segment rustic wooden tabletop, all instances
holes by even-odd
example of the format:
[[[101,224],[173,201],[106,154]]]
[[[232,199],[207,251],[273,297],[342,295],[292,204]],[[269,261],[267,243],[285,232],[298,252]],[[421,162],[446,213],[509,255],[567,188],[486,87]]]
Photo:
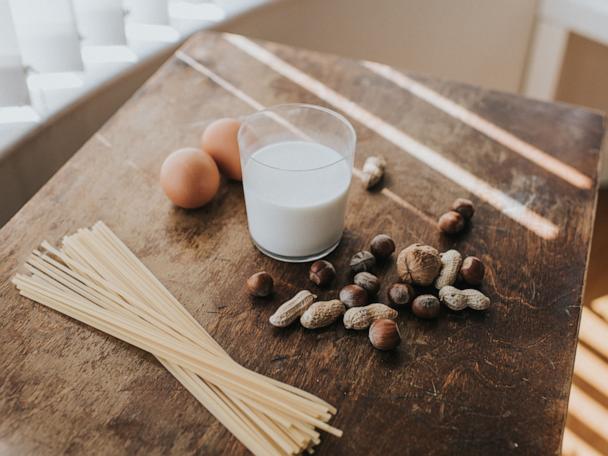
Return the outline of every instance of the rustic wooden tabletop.
[[[0,232],[0,454],[243,454],[246,450],[148,354],[20,297],[8,280],[42,239],[57,242],[64,235],[103,219],[138,255],[236,360],[255,370],[313,392],[339,407],[333,424],[345,431],[343,439],[325,436],[318,452],[323,455],[484,454],[558,454],[566,413],[596,197],[598,152],[604,131],[604,119],[596,113],[570,106],[540,102],[455,83],[400,73],[387,67],[226,35],[200,33],[190,40],[51,180]],[[266,322],[278,304],[298,290],[309,287],[306,265],[286,265],[262,256],[249,241],[241,184],[225,181],[215,201],[203,209],[188,211],[172,208],[157,183],[163,157],[176,148],[197,145],[203,127],[216,117],[245,115],[261,107],[288,102],[305,102],[331,107],[351,118],[358,135],[356,167],[370,154],[384,154],[390,165],[382,191],[368,193],[355,180],[351,189],[344,240],[329,258],[340,271],[334,289],[318,293],[329,298],[348,280],[347,259],[380,232],[392,234],[400,249],[415,241],[482,257],[488,270],[482,289],[494,302],[487,312],[443,310],[437,322],[421,321],[405,310],[398,319],[404,339],[398,350],[387,354],[371,349],[365,332],[348,331],[340,324],[312,332],[295,326],[279,331]],[[472,198],[478,210],[469,229],[455,238],[439,234],[434,222],[456,197]],[[243,287],[247,276],[264,268],[279,282],[271,301],[249,299]],[[378,270],[383,279],[382,291],[397,278],[391,262]]]

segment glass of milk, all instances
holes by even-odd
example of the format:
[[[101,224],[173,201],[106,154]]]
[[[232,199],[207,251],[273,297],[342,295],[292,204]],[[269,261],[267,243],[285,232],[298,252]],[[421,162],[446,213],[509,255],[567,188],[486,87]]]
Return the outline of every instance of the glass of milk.
[[[323,257],[336,248],[340,241],[343,232],[347,197],[351,181],[356,141],[356,134],[351,124],[341,115],[324,107],[302,104],[283,104],[260,111],[243,118],[238,134],[245,200],[250,234],[255,245],[265,254],[273,258],[288,262],[306,262]]]

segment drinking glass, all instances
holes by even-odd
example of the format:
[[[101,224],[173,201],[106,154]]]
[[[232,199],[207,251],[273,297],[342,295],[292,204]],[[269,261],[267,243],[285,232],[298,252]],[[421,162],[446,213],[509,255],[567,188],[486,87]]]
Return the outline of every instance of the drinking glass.
[[[243,119],[238,134],[245,200],[250,235],[257,248],[269,257],[288,262],[303,262],[318,259],[333,251],[339,243],[343,232],[347,197],[351,182],[356,140],[355,130],[344,116],[324,107],[304,104],[283,104],[253,113]]]

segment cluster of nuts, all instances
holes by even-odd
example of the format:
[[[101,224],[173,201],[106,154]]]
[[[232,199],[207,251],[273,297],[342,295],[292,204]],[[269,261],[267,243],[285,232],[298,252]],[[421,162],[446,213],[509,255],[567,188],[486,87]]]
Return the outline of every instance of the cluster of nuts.
[[[462,198],[458,198],[453,203],[450,210],[441,215],[438,221],[438,226],[441,231],[448,234],[453,234],[461,232],[465,227],[469,220],[473,217],[475,210],[473,204],[470,200]]]
[[[402,281],[407,284],[429,287],[432,283],[438,291],[439,299],[431,294],[420,295],[412,302],[412,310],[415,314],[419,312],[427,315],[427,318],[435,318],[439,312],[439,301],[452,310],[461,310],[467,307],[477,310],[486,310],[490,305],[490,299],[476,289],[458,289],[453,286],[458,280],[470,286],[477,286],[481,284],[485,271],[485,267],[479,258],[473,256],[467,257],[463,260],[462,255],[456,250],[450,250],[440,253],[431,246],[419,244],[413,244],[401,251],[397,259],[397,270]]]
[[[431,246],[416,243],[405,248],[397,255],[396,266],[400,281],[391,285],[386,292],[388,304],[373,301],[380,289],[380,279],[371,272],[377,263],[387,260],[395,251],[395,244],[390,236],[381,233],[372,240],[369,251],[363,250],[352,256],[349,264],[353,274],[353,283],[344,286],[340,291],[337,299],[317,302],[317,296],[308,290],[303,290],[281,305],[269,319],[274,327],[286,327],[299,319],[301,325],[309,330],[329,326],[341,317],[345,328],[357,330],[369,329],[369,339],[373,346],[381,350],[391,350],[400,343],[401,337],[397,323],[398,309],[410,306],[412,313],[420,319],[433,319],[439,315],[442,302],[446,307],[457,311],[468,307],[475,310],[485,310],[490,306],[490,299],[474,288],[460,290],[454,286],[458,281],[473,286],[478,286],[482,281],[484,274],[484,264],[476,257],[463,257],[457,250],[451,250],[441,253]],[[327,287],[335,280],[336,271],[333,265],[324,259],[312,263],[309,272],[309,280],[319,287]],[[247,283],[250,294],[260,297],[271,295],[273,286],[272,277],[264,271],[250,277]],[[415,287],[428,287],[433,285],[438,291],[438,297],[427,293],[416,296]]]
[[[370,328],[369,339],[375,347],[384,350],[392,349],[400,342],[401,338],[397,324],[393,321],[399,316],[396,310],[382,303],[369,303],[370,298],[376,295],[380,288],[380,279],[370,272],[377,262],[383,261],[390,257],[395,250],[395,243],[388,235],[380,234],[372,240],[369,251],[360,251],[351,258],[350,266],[354,273],[353,283],[342,288],[339,294],[339,298],[326,301],[317,301],[317,296],[308,290],[302,290],[279,307],[268,319],[274,327],[286,327],[299,319],[301,325],[308,329],[318,329],[329,325],[342,317],[345,328],[360,330]],[[333,265],[324,259],[312,263],[309,272],[309,280],[322,289],[331,284],[337,275]],[[258,272],[247,279],[247,287],[250,294],[257,297],[267,297],[273,292],[273,278],[266,272]],[[405,298],[397,293],[397,286],[394,297],[397,303]]]

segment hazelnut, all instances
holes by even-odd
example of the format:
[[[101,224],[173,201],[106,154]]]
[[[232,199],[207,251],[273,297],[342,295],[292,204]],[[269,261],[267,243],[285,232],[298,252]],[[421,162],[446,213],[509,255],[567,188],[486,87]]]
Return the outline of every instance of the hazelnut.
[[[364,306],[368,303],[368,298],[366,290],[360,286],[355,284],[351,284],[346,286],[340,291],[339,296],[340,301],[348,308]]]
[[[482,261],[478,258],[473,256],[469,256],[464,259],[460,271],[460,278],[467,283],[474,286],[480,285],[483,279],[485,272],[485,267]]]
[[[445,233],[454,234],[462,231],[465,226],[465,219],[460,213],[453,210],[450,210],[439,217],[438,223],[439,229]]]
[[[272,277],[265,271],[256,273],[249,277],[246,284],[249,292],[252,296],[261,297],[265,297],[269,296],[272,292],[274,283]]]
[[[436,249],[430,246],[416,243],[409,246],[400,252],[397,259],[397,270],[401,281],[410,284],[415,284],[423,286],[427,286],[431,285],[439,273],[442,266],[440,254]]]
[[[370,247],[371,252],[375,257],[376,259],[380,260],[388,258],[395,250],[395,244],[392,238],[385,234],[379,234],[372,239]]]
[[[359,286],[365,289],[369,295],[375,295],[379,290],[380,286],[380,282],[378,278],[374,275],[368,272],[359,272],[354,277],[354,283]]]
[[[388,299],[391,304],[397,306],[402,306],[408,304],[413,298],[415,293],[413,287],[408,284],[399,283],[395,283],[388,289],[387,294]]]
[[[357,253],[351,258],[350,263],[351,268],[355,273],[367,271],[371,270],[375,264],[375,257],[368,251],[363,250]]]
[[[475,210],[473,203],[469,200],[464,198],[458,198],[452,203],[451,210],[457,212],[461,214],[465,220],[469,220],[473,217]]]
[[[395,321],[388,319],[379,319],[372,323],[369,330],[369,340],[376,349],[383,350],[392,350],[400,343],[401,337],[398,325]]]
[[[437,297],[433,295],[427,294],[416,297],[412,303],[411,309],[415,316],[425,319],[432,319],[436,318],[439,314],[440,310],[440,303]]]
[[[329,262],[324,260],[320,260],[313,263],[310,268],[309,275],[309,279],[319,287],[324,287],[330,284],[334,280],[336,273],[334,266]]]

